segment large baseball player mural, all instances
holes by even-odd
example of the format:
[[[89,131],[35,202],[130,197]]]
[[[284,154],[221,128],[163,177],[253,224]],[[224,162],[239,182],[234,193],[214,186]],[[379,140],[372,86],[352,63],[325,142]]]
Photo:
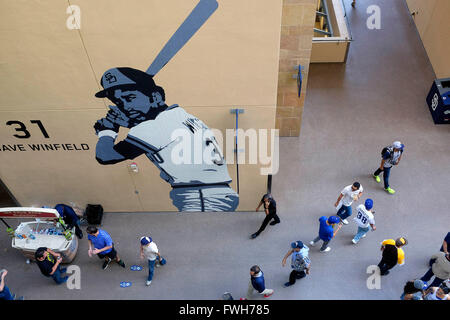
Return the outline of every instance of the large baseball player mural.
[[[113,68],[106,71],[101,79],[102,90],[94,95],[99,98],[108,98],[113,104],[105,117],[98,120],[94,126],[98,139],[96,147],[96,158],[99,163],[105,165],[113,164],[145,154],[148,158],[160,171],[161,178],[172,185],[170,197],[179,211],[235,211],[239,202],[239,195],[228,185],[231,181],[225,160],[213,134],[203,122],[177,105],[168,106],[165,101],[165,93],[163,88],[155,84],[153,78],[176,53],[182,48],[218,7],[217,0],[200,0],[195,8],[166,44],[146,72],[126,67]],[[202,150],[195,149],[193,144],[188,144],[191,148],[190,153],[199,152],[210,154],[212,161],[203,161],[199,164],[195,163],[181,163],[174,161],[172,153],[178,142],[172,133],[183,128],[192,138],[201,132]],[[129,128],[127,137],[119,142],[115,142],[120,127]]]

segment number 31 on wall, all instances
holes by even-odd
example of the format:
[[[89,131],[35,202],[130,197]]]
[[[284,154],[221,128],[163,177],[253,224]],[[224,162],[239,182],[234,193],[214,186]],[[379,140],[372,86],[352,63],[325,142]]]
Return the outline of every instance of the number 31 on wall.
[[[14,134],[13,136],[20,139],[26,139],[31,137],[30,133],[23,122],[15,120],[11,120],[5,123],[9,126],[16,125],[19,127],[15,127],[15,131],[22,133],[23,134]],[[41,132],[45,138],[49,138],[49,136],[42,123],[40,120],[30,120],[30,123],[35,124],[38,126]]]

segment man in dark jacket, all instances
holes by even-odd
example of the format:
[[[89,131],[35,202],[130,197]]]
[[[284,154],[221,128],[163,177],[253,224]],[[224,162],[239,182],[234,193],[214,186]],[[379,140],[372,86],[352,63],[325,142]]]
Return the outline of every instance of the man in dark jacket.
[[[55,207],[61,217],[71,230],[74,226],[75,228],[75,233],[78,238],[81,239],[83,238],[83,233],[80,227],[80,220],[78,216],[73,209],[73,208],[67,205],[63,204],[57,204]]]
[[[266,289],[265,285],[264,276],[263,272],[262,271],[259,266],[255,265],[251,267],[250,272],[251,277],[249,283],[247,295],[247,299],[250,299],[254,291],[255,290],[266,298],[270,297],[274,292],[274,290],[272,289]]]
[[[262,198],[257,208],[256,209],[257,212],[263,204],[266,216],[261,226],[257,232],[251,235],[251,239],[255,238],[266,228],[267,224],[274,225],[281,222],[280,221],[280,220],[276,213],[276,202],[273,198],[271,194],[265,194]],[[274,221],[270,222],[273,218]]]

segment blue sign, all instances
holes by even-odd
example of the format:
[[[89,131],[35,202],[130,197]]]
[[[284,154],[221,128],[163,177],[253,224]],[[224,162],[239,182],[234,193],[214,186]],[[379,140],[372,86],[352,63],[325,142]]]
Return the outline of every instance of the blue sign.
[[[130,267],[130,270],[135,271],[139,271],[143,270],[143,267],[138,265],[134,265]]]
[[[298,90],[298,97],[300,97],[301,93],[302,84],[303,80],[303,77],[302,72],[303,66],[299,65],[298,68],[297,82]]]
[[[130,282],[121,282],[120,285],[120,287],[124,288],[129,287],[133,286],[132,285],[132,283]]]

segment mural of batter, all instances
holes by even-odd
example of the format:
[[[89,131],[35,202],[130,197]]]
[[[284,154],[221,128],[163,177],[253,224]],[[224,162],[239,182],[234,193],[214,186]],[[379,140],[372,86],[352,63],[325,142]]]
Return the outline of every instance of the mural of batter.
[[[126,67],[113,68],[106,71],[103,75],[100,82],[103,89],[94,95],[98,98],[107,98],[115,105],[110,107],[105,117],[97,120],[94,127],[98,140],[96,147],[96,159],[100,164],[108,165],[135,158],[143,154],[159,169],[161,178],[172,186],[170,197],[179,211],[235,211],[239,202],[239,195],[228,185],[231,181],[225,160],[214,136],[207,126],[198,118],[188,113],[178,105],[168,106],[165,101],[165,93],[163,88],[155,84],[153,77],[184,45],[217,8],[217,0],[201,0],[164,47],[146,72]],[[192,139],[200,133],[202,144],[201,153],[211,154],[212,161],[181,163],[174,161],[172,154],[178,142],[172,133],[183,128]],[[120,127],[129,128],[126,139],[115,143]],[[188,144],[192,147],[190,155],[198,151],[193,144]]]

